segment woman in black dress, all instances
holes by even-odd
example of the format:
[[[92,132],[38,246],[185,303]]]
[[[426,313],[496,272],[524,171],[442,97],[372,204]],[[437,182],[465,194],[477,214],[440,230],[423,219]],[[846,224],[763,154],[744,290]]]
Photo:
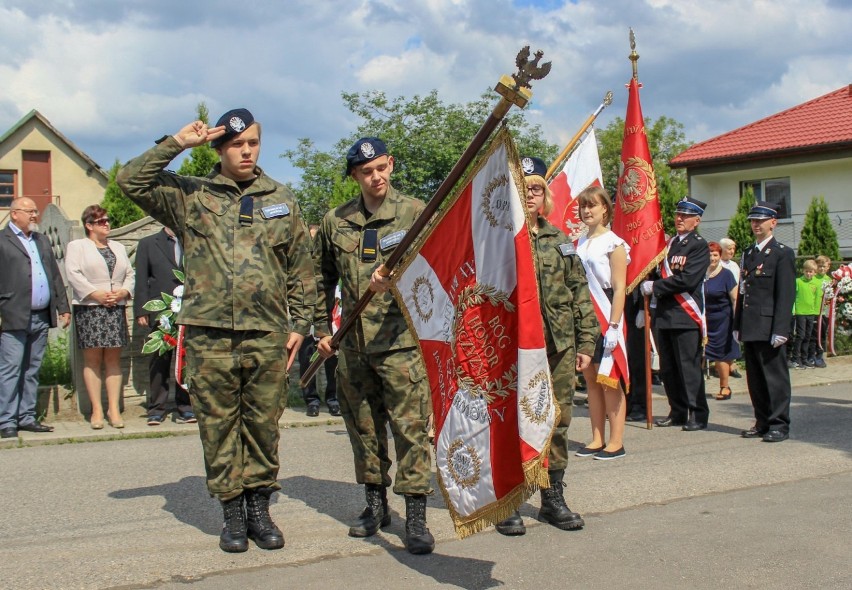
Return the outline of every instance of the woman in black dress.
[[[107,211],[97,205],[91,205],[84,210],[81,218],[88,237],[68,243],[66,254],[66,269],[69,282],[73,289],[73,314],[76,330],[77,345],[83,352],[83,377],[92,407],[90,423],[93,429],[102,429],[104,425],[104,413],[101,398],[102,385],[105,381],[108,403],[107,420],[113,428],[124,428],[119,401],[123,377],[120,365],[121,350],[129,342],[125,308],[133,293],[135,274],[123,245],[109,240],[110,222]]]
[[[738,290],[737,282],[732,272],[721,264],[721,245],[712,241],[709,245],[710,253],[710,263],[704,285],[708,339],[705,349],[706,362],[714,361],[720,384],[720,392],[715,396],[717,400],[731,399],[731,390],[728,384],[732,364],[740,355],[739,345],[733,337],[733,312]]]

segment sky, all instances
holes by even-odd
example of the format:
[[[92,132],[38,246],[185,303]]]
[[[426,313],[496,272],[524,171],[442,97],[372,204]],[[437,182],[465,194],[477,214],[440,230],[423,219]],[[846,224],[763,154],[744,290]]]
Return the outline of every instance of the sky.
[[[435,89],[444,103],[467,103],[515,69],[515,55],[525,45],[544,51],[544,60],[553,62],[550,75],[533,84],[533,101],[526,107],[528,121],[541,125],[547,139],[563,147],[611,89],[615,100],[598,118],[599,129],[626,112],[626,83],[631,77],[629,27],[635,30],[642,106],[645,117],[669,116],[683,124],[686,138],[698,143],[852,83],[852,0],[405,0],[255,0],[240,3],[215,0],[0,0],[0,134],[34,108],[105,169],[138,155],[164,134],[174,133],[195,117],[196,105],[204,100],[214,121],[227,109],[246,106],[263,125],[261,167],[279,181],[298,183],[299,174],[280,154],[306,136],[325,151],[356,128],[360,121],[345,108],[340,93],[382,90],[390,97],[424,95]]]

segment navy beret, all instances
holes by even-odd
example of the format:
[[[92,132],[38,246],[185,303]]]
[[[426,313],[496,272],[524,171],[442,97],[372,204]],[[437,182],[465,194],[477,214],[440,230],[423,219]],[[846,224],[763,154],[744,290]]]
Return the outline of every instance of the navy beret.
[[[701,216],[705,211],[707,204],[697,199],[685,195],[677,204],[676,209],[676,213],[681,213],[689,215],[696,215]]]
[[[383,155],[387,155],[388,151],[386,145],[381,139],[374,137],[365,137],[356,141],[348,151],[346,157],[346,170],[344,176],[348,176],[351,172],[352,168],[371,161]]]
[[[242,132],[254,123],[254,118],[250,111],[244,108],[236,108],[228,111],[221,116],[214,127],[225,126],[225,131],[224,135],[210,142],[211,147],[216,148],[233,137]]]
[[[750,210],[747,218],[750,220],[753,219],[758,220],[773,219],[777,219],[778,215],[778,211],[777,206],[769,202],[763,201],[757,201],[753,207]]]
[[[537,175],[543,178],[546,177],[547,167],[543,160],[539,158],[527,156],[521,158],[521,164],[525,176]]]

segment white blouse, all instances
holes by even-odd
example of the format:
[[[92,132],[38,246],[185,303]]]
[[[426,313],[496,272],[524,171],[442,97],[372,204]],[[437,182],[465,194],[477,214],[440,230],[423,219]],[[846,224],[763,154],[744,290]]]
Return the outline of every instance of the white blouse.
[[[609,255],[618,245],[623,245],[627,256],[627,263],[630,263],[630,246],[612,231],[609,230],[603,234],[590,239],[587,235],[579,239],[577,247],[577,253],[582,262],[587,275],[593,274],[603,289],[612,288],[611,275],[611,269]]]

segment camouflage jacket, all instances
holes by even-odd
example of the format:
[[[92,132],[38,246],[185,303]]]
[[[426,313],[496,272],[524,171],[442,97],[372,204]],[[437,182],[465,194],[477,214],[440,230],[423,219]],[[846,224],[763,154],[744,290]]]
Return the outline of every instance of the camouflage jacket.
[[[538,217],[538,232],[533,237],[537,266],[539,290],[548,354],[574,348],[577,352],[592,356],[600,330],[592,302],[584,268],[569,237],[542,217]]]
[[[388,193],[378,210],[367,219],[363,202],[360,196],[327,213],[324,217],[317,235],[322,281],[321,291],[325,297],[324,303],[318,307],[315,322],[317,333],[328,333],[328,312],[333,302],[335,285],[341,280],[342,306],[342,317],[346,319],[362,295],[368,290],[373,271],[389,257],[402,237],[425,208],[423,202],[405,196],[389,186]],[[415,346],[415,341],[409,331],[401,309],[391,293],[375,295],[340,344],[341,348],[370,354]],[[362,263],[362,249],[364,232],[371,229],[377,230],[376,261]]]
[[[155,219],[174,230],[183,247],[186,281],[182,306],[177,319],[180,324],[238,330],[309,333],[316,301],[316,289],[310,237],[293,194],[289,189],[268,177],[257,167],[257,179],[244,191],[232,180],[221,175],[218,163],[207,177],[186,177],[164,171],[165,166],[182,151],[176,140],[170,137],[120,168],[116,180],[124,193]],[[252,225],[242,226],[238,219],[240,198],[245,195],[253,196],[254,212]]]

